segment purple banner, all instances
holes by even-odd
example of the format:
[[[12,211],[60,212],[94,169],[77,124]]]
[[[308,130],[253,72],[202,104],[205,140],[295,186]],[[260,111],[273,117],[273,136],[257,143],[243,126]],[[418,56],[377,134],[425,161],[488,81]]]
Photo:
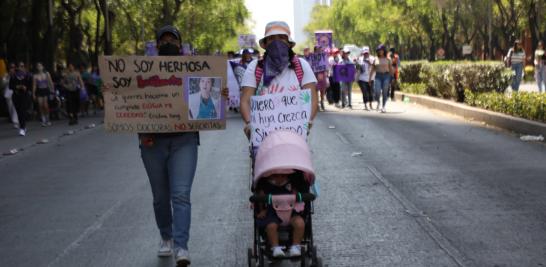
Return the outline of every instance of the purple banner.
[[[339,64],[341,65],[336,65],[333,67],[334,77],[334,81],[339,82],[353,82],[355,79],[355,74],[356,70],[354,64]]]
[[[330,50],[333,46],[332,36],[332,32],[330,31],[316,31],[315,34],[316,42],[316,46],[323,47],[321,48]]]
[[[328,57],[327,53],[322,52],[324,53],[316,53],[310,54],[308,60],[311,66],[314,73],[325,72],[328,68]]]
[[[156,42],[154,41],[149,41],[145,43],[145,55],[148,56],[157,56],[158,54],[158,52],[156,48]]]

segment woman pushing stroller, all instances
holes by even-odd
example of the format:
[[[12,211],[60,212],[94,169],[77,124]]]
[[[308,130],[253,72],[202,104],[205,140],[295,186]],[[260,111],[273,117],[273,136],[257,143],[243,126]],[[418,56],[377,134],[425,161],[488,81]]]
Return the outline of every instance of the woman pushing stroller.
[[[260,145],[256,154],[253,147],[251,153],[254,159],[252,190],[255,194],[251,199],[254,204],[255,227],[254,248],[249,250],[249,266],[256,266],[251,264],[257,260],[260,266],[264,266],[264,258],[300,257],[303,265],[307,257],[311,257],[313,265],[318,266],[312,237],[311,218],[311,202],[315,197],[308,191],[314,180],[314,174],[311,164],[310,153],[305,139],[297,134],[289,131],[282,130],[270,132]],[[311,89],[311,113],[308,130],[312,127],[313,120],[318,110],[318,97],[316,89],[317,80],[309,64],[304,60],[298,58],[292,49],[295,43],[290,36],[289,26],[285,22],[275,21],[267,24],[264,36],[259,42],[260,46],[266,50],[262,60],[254,60],[248,66],[242,82],[241,113],[245,124],[244,131],[248,138],[250,137],[250,102],[252,96],[273,94],[304,89]],[[284,247],[290,248],[285,253]]]
[[[313,240],[312,223],[312,202],[316,196],[308,192],[315,181],[315,174],[312,166],[310,150],[304,138],[295,132],[288,130],[278,130],[269,133],[260,146],[256,155],[252,188],[255,193],[250,199],[254,204],[254,248],[249,251],[249,267],[255,258],[260,262],[259,266],[264,266],[265,257],[274,259],[285,258],[299,258],[304,266],[306,261],[311,262],[310,266],[321,266],[321,260],[317,255]],[[283,251],[286,246],[287,252]]]

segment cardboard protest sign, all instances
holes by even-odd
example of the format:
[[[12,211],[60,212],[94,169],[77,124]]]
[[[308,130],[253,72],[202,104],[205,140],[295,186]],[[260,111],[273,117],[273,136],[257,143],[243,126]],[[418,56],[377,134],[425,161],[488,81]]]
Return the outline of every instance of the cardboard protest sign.
[[[322,52],[320,53],[313,53],[309,55],[309,62],[311,66],[314,73],[323,72],[327,70],[328,68],[328,57],[327,53]]]
[[[353,82],[355,79],[355,75],[356,69],[354,64],[338,64],[340,65],[336,65],[333,67],[334,77],[334,81],[339,82]]]
[[[221,96],[221,90],[225,87],[226,77],[226,58],[219,56],[158,56],[154,57],[142,56],[100,56],[99,65],[102,81],[110,89],[104,92],[105,108],[105,129],[110,132],[134,132],[143,133],[180,132],[206,130],[218,130],[225,129],[225,103]]]
[[[325,31],[315,31],[316,46],[318,46],[324,49],[329,49],[333,48],[333,42],[332,31],[327,30]]]
[[[256,47],[256,35],[252,34],[240,34],[238,37],[238,43],[241,48],[249,48]]]
[[[238,108],[240,105],[240,87],[243,78],[246,71],[246,66],[240,63],[240,59],[235,59],[237,60],[232,60],[228,61],[228,68],[227,66],[229,96],[228,101],[228,106],[231,107]]]
[[[309,125],[308,123],[311,117],[311,92],[308,88],[304,90],[290,91],[286,91],[282,93],[270,94],[259,96],[253,96],[251,99],[251,120],[250,124],[251,130],[251,142],[254,147],[258,147],[269,132],[281,129],[287,129],[295,132],[306,138]]]

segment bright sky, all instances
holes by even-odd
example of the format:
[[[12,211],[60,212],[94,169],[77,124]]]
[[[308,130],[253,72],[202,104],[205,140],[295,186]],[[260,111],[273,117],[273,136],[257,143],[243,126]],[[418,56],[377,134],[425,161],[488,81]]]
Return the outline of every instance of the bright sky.
[[[256,41],[262,38],[264,34],[265,27],[268,22],[273,21],[279,20],[284,21],[290,26],[292,32],[294,28],[294,21],[293,12],[294,5],[293,0],[245,0],[245,4],[247,8],[251,14],[251,18],[254,22],[253,34],[256,34]]]

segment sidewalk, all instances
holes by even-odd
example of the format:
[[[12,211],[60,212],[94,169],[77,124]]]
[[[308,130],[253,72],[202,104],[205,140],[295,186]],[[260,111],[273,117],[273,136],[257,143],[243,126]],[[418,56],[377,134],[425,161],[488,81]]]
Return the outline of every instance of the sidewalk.
[[[103,123],[103,112],[101,111],[95,115],[91,115],[84,117],[80,117],[78,125],[69,126],[67,118],[56,121],[52,121],[52,126],[46,127],[41,127],[40,121],[31,121],[27,122],[27,132],[26,136],[19,136],[18,129],[15,129],[12,124],[8,122],[7,118],[0,118],[0,158],[7,157],[9,156],[9,151],[15,149],[18,151],[26,150],[44,140],[51,142],[56,140],[64,135],[68,135],[69,131],[76,133],[87,128],[93,124],[96,126]]]

